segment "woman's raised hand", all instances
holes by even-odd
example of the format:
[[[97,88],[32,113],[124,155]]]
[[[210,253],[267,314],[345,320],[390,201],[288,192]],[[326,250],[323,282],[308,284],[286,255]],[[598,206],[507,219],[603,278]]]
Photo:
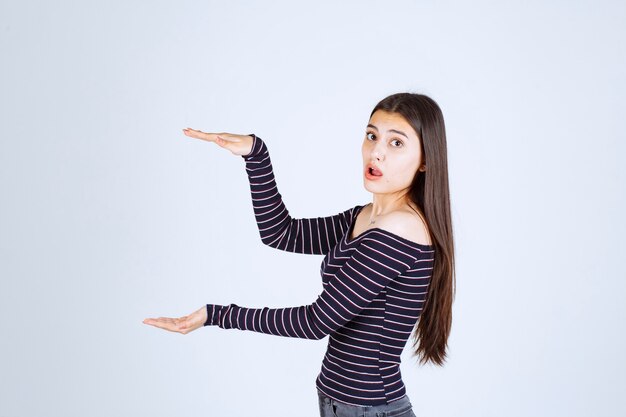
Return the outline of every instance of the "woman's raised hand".
[[[196,311],[188,315],[178,318],[158,317],[160,318],[147,318],[143,320],[143,323],[167,330],[173,332],[178,332],[184,334],[186,334],[198,328],[203,327],[207,319],[206,305]]]
[[[235,155],[244,156],[242,155],[247,155],[252,151],[253,141],[253,137],[246,135],[239,135],[227,133],[206,133],[198,130],[187,128],[183,129],[183,133],[187,136],[215,143],[228,150]]]

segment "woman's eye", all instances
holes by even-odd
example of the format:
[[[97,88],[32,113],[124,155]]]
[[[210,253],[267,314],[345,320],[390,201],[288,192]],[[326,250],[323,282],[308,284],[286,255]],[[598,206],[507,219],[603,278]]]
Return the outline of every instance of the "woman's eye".
[[[370,135],[374,136],[374,134],[370,132],[366,133],[366,138],[367,138],[371,140],[374,140],[370,138]]]
[[[392,141],[392,143],[396,143],[399,145],[392,145],[395,147],[399,147],[403,145],[403,143],[399,140],[396,139]]]

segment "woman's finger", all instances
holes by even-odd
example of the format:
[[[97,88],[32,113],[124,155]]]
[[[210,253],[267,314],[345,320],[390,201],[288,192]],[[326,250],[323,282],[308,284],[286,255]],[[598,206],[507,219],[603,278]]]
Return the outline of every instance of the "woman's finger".
[[[208,141],[214,141],[216,137],[216,134],[206,133],[199,130],[192,129],[190,128],[185,128],[187,129],[183,129],[183,133],[187,136],[194,138],[195,138]]]
[[[188,128],[184,129],[183,128],[183,133],[187,136],[195,138],[199,138],[198,132],[192,129]]]

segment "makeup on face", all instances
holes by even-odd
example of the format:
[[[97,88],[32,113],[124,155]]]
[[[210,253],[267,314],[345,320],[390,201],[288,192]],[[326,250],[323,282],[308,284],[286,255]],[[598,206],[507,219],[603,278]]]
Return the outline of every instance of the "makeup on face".
[[[403,117],[397,114],[384,111],[377,111],[372,116],[367,124],[364,142],[362,146],[363,158],[363,176],[366,182],[371,183],[376,181],[383,182],[393,187],[399,182],[405,183],[404,176],[409,180],[413,177],[407,174],[417,169],[416,165],[420,158],[419,139]],[[379,181],[384,177],[384,181]]]

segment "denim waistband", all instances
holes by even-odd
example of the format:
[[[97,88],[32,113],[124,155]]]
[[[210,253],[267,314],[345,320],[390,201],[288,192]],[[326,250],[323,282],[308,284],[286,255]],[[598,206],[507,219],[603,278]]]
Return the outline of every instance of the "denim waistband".
[[[317,390],[319,400],[322,405],[327,405],[335,406],[342,409],[341,415],[356,417],[362,416],[381,417],[391,417],[395,415],[403,414],[412,407],[409,397],[406,395],[387,404],[383,404],[370,406],[364,405],[361,406],[349,404],[338,401],[329,397],[318,389]]]

